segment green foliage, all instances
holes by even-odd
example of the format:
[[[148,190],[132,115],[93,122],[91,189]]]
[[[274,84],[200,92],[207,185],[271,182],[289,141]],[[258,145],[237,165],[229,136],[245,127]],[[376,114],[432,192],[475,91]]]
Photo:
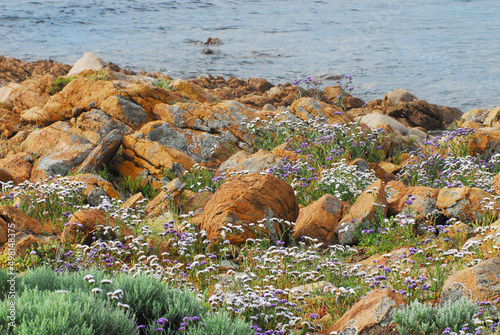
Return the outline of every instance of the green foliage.
[[[205,167],[195,164],[190,171],[186,171],[184,174],[184,180],[186,184],[186,188],[194,192],[199,192],[203,190],[208,190],[214,192],[222,185],[224,178],[220,177],[215,177],[213,173]]]
[[[118,185],[121,190],[130,194],[133,195],[140,192],[144,195],[143,196],[149,199],[152,199],[157,196],[160,192],[154,188],[151,184],[149,180],[145,180],[144,178],[140,177],[134,179],[130,176],[126,176],[122,181],[120,181]]]
[[[154,83],[155,87],[157,87],[171,91],[175,91],[171,84],[172,84],[172,80],[167,80],[164,78],[160,78]]]
[[[80,291],[69,291],[65,293],[40,291],[36,289],[29,289],[16,297],[16,327],[10,330],[12,334],[26,335],[31,334],[43,334],[47,335],[74,334],[108,334],[112,335],[133,334],[139,333],[130,314],[114,307],[111,302],[102,301],[88,293]],[[10,303],[7,299],[0,303],[0,332],[4,333],[9,330],[8,308]]]
[[[97,80],[106,81],[110,79],[110,78],[109,74],[103,71],[94,71],[92,75],[87,76],[87,78],[93,80]]]
[[[412,335],[441,334],[446,330],[458,333],[466,324],[468,328],[467,332],[473,334],[475,330],[475,325],[473,319],[473,315],[478,312],[478,308],[474,303],[464,298],[454,302],[444,304],[440,306],[434,306],[421,303],[415,300],[407,307],[402,310],[395,311],[393,315],[393,320],[397,325],[398,332],[402,335]]]
[[[59,77],[55,79],[52,86],[50,87],[49,92],[50,95],[53,95],[59,92],[70,82],[75,79],[76,79],[76,77],[70,76],[68,77]]]
[[[250,335],[254,334],[254,330],[252,329],[250,324],[238,318],[232,319],[229,316],[226,312],[220,312],[215,315],[211,315],[203,319],[203,324],[199,324],[194,328],[188,330],[187,334],[190,335]]]
[[[5,295],[8,291],[10,287],[10,283],[6,281],[12,276],[10,276],[8,271],[4,269],[0,268],[0,300],[1,300],[5,299]]]

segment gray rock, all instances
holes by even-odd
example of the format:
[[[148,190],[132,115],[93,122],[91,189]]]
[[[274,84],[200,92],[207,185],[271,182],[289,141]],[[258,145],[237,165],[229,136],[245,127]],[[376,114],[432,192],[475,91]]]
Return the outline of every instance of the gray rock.
[[[387,124],[393,128],[396,131],[402,135],[408,135],[408,127],[398,121],[394,119],[389,116],[375,112],[374,113],[368,114],[361,117],[356,118],[356,120],[361,119],[361,122],[365,124],[372,129],[376,129],[380,128],[383,124]]]
[[[98,207],[100,205],[105,201],[110,202],[111,200],[105,191],[101,188],[95,188],[91,190],[87,196],[86,201],[87,199],[87,203],[94,207]]]
[[[412,93],[407,90],[403,89],[396,89],[396,90],[388,92],[385,97],[384,100],[387,98],[391,104],[395,107],[400,103],[403,102],[411,102],[417,100],[418,100]]]
[[[99,71],[103,69],[107,64],[99,57],[91,52],[86,52],[84,56],[77,61],[67,75],[69,76],[77,74],[85,70],[90,70]]]

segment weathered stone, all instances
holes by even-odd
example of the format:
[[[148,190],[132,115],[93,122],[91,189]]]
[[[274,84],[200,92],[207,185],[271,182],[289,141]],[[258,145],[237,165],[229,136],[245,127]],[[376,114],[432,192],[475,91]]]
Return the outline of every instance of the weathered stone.
[[[311,238],[318,239],[318,243],[323,243],[323,246],[327,246],[338,243],[337,226],[342,216],[342,204],[340,200],[330,194],[326,194],[318,200],[313,202],[305,208],[301,209],[295,225],[293,237],[298,240],[303,236],[307,236]]]
[[[473,156],[479,155],[481,159],[485,160],[489,160],[492,156],[496,154],[500,154],[500,129],[492,128],[479,128],[473,133],[469,139],[468,148],[470,155]]]
[[[353,96],[344,92],[342,99],[342,105],[347,109],[358,108],[362,107],[365,103],[363,100]],[[338,85],[336,86],[330,86],[326,87],[323,91],[323,95],[333,103],[338,105],[339,101],[338,97],[342,94],[342,88]]]
[[[111,183],[100,176],[99,175],[87,173],[88,174],[78,174],[71,176],[65,177],[71,182],[78,182],[83,183],[87,186],[83,191],[84,196],[88,196],[91,191],[97,188],[103,189],[106,193],[108,197],[119,200],[120,196],[118,192]]]
[[[56,77],[65,75],[71,67],[65,64],[57,63],[52,60],[40,60],[32,62],[23,62],[14,58],[8,58],[4,56],[0,56],[0,85],[4,82],[21,82],[32,77],[37,77],[50,74]]]
[[[183,183],[180,178],[176,178],[168,183],[165,190],[161,192],[152,200],[147,204],[145,211],[147,215],[152,216],[157,216],[169,210],[169,205],[178,206],[180,202],[186,183]]]
[[[357,243],[356,231],[359,226],[369,228],[371,222],[379,211],[384,217],[387,213],[387,203],[384,192],[385,188],[383,182],[379,179],[370,185],[359,197],[350,209],[348,214],[345,215],[339,223],[337,230],[337,232],[340,244],[345,245],[351,245]]]
[[[11,206],[4,205],[0,207],[0,247],[2,250],[3,255],[12,248],[7,244],[8,240],[8,234],[12,234],[12,230],[15,236],[14,251],[16,256],[24,258],[27,249],[35,249],[38,247],[38,243],[45,244],[47,239],[54,239],[54,236],[49,237],[43,236],[44,232],[41,224],[16,208]]]
[[[109,202],[111,200],[110,198],[105,191],[101,188],[93,188],[89,193],[86,198],[87,203],[93,207],[97,207],[103,203],[105,202]]]
[[[107,236],[108,239],[112,239],[125,236],[133,235],[132,231],[124,225],[118,226],[116,220],[106,215],[103,211],[96,209],[90,209],[86,210],[81,210],[74,213],[65,227],[60,238],[62,243],[68,243],[72,244],[77,243],[90,245],[93,241],[92,237],[94,236],[99,226],[113,228],[111,229],[107,228],[107,234],[102,236]]]
[[[247,84],[251,86],[255,87],[256,90],[263,93],[264,92],[265,92],[272,88],[275,85],[273,85],[266,80],[261,78],[255,79],[257,78],[248,78],[246,81]]]
[[[181,79],[177,79],[171,82],[172,89],[174,89],[176,94],[178,94],[187,100],[204,102],[207,101],[213,101],[215,100],[209,93],[199,86],[191,82],[187,82]]]
[[[29,79],[21,83],[20,85],[11,96],[13,111],[19,114],[23,111],[35,107],[43,108],[50,97],[50,89],[54,81],[54,77],[51,75],[47,75],[37,78]]]
[[[138,128],[142,125],[148,120],[148,116],[145,112],[143,107],[119,95],[108,97],[108,98],[101,103],[99,107],[107,114],[112,117],[124,123],[133,128]]]
[[[204,211],[201,229],[206,230],[208,240],[216,239],[222,236],[223,228],[230,224],[234,226],[241,225],[244,232],[234,230],[232,235],[227,234],[226,238],[234,245],[241,245],[249,238],[256,238],[255,234],[250,228],[249,224],[255,224],[255,229],[268,236],[274,241],[279,240],[284,232],[284,228],[278,219],[294,222],[299,214],[299,208],[295,195],[291,186],[272,175],[249,174],[230,178],[220,187],[206,205]],[[258,227],[258,222],[263,220],[265,228]]]
[[[312,98],[302,98],[295,101],[291,106],[291,110],[294,115],[305,121],[313,119],[316,117],[323,118],[329,123],[348,123],[354,121],[353,117],[348,114],[343,112],[339,107],[334,106],[324,103]]]
[[[94,148],[80,165],[76,168],[76,172],[84,173],[101,170],[114,156],[118,150],[121,144],[122,140],[122,136],[120,130],[115,129],[102,139],[101,143]]]
[[[484,261],[472,267],[457,272],[446,279],[443,286],[440,297],[441,303],[456,301],[464,297],[469,299],[474,302],[479,301],[492,301],[500,296],[500,258],[498,256]]]
[[[445,188],[441,189],[437,198],[437,207],[442,210],[444,215],[449,218],[456,218],[464,222],[474,222],[480,218],[483,211],[481,201],[486,198],[493,199],[493,196],[489,193],[479,188],[473,188],[465,186],[467,187],[455,188]]]
[[[392,91],[391,91],[386,94],[383,100],[388,100],[391,104],[392,106],[397,107],[399,103],[404,102],[412,102],[418,100],[412,93],[407,90],[403,89],[397,89]]]
[[[30,154],[24,153],[19,153],[17,154],[11,154],[0,160],[0,171],[5,171],[5,174],[10,176],[10,180],[5,180],[1,178],[2,173],[0,172],[0,181],[5,182],[11,180],[16,184],[18,184],[24,181],[29,180],[31,172],[32,166],[30,162],[34,159]]]
[[[402,135],[408,135],[409,130],[407,126],[389,116],[382,114],[378,112],[372,112],[374,113],[367,114],[360,117],[356,118],[356,120],[361,120],[361,122],[365,124],[372,129],[378,129],[382,127],[382,125],[387,124],[393,129]]]
[[[249,173],[258,173],[263,171],[267,172],[271,168],[276,168],[282,161],[282,157],[274,155],[272,152],[268,152],[260,150],[256,153],[252,154],[245,151],[240,151],[233,155],[227,160],[221,164],[216,174],[220,175],[225,173],[227,175],[232,172],[246,171]]]
[[[493,189],[497,195],[500,195],[500,173],[499,173],[494,177],[493,182]]]
[[[400,293],[393,292],[388,289],[376,289],[368,294],[362,299],[351,307],[332,327],[328,329],[326,333],[329,334],[334,331],[338,332],[338,335],[366,335],[373,334],[372,330],[375,326],[386,327],[392,323],[392,314],[399,308],[405,305],[404,297]]]
[[[77,74],[85,70],[89,70],[98,71],[102,70],[106,65],[106,64],[101,58],[94,54],[90,52],[86,52],[83,57],[76,61],[74,65],[68,73],[67,75],[70,76]]]
[[[127,199],[120,207],[125,208],[132,208],[136,207],[139,202],[144,200],[145,199],[142,193],[140,192],[136,194]]]

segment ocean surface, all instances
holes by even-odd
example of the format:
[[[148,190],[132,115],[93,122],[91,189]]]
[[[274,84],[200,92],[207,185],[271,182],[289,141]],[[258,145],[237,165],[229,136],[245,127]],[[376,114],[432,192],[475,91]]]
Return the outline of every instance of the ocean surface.
[[[322,81],[322,86],[335,85],[338,76],[353,75],[354,95],[367,100],[382,98],[386,92],[398,88],[407,88],[419,98],[433,103],[457,107],[465,112],[473,108],[485,108],[500,106],[500,1],[484,0],[335,0],[315,1],[293,0],[213,0],[209,1],[99,0],[43,0],[37,1],[15,0],[0,0],[0,54],[25,60],[51,59],[71,65],[89,50],[107,61],[114,62],[124,69],[158,71],[176,78],[186,79],[204,75],[266,78],[275,85],[311,76]],[[222,39],[224,45],[209,47],[216,53],[209,55],[202,52],[209,37]]]

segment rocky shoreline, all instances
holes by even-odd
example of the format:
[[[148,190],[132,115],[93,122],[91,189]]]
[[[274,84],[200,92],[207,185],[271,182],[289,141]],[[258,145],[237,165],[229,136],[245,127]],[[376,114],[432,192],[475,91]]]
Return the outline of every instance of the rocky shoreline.
[[[72,66],[44,60],[28,63],[0,56],[0,178],[3,195],[0,210],[0,247],[5,255],[9,247],[6,236],[8,222],[16,225],[16,255],[25,259],[38,246],[58,242],[70,247],[81,243],[90,247],[95,243],[96,223],[106,221],[106,204],[120,200],[123,208],[143,208],[136,215],[144,220],[166,220],[174,215],[186,215],[199,233],[204,231],[207,241],[225,241],[237,249],[258,238],[268,238],[273,245],[300,243],[305,236],[327,248],[357,246],[358,256],[350,260],[351,272],[372,273],[366,283],[378,288],[352,302],[344,315],[337,315],[320,303],[322,294],[317,289],[301,287],[319,299],[308,301],[306,309],[315,316],[310,321],[311,333],[366,334],[398,333],[390,319],[394,311],[408,303],[408,296],[375,278],[380,266],[396,266],[401,258],[413,257],[412,248],[425,248],[421,245],[398,245],[397,249],[373,255],[365,254],[372,247],[361,233],[369,234],[399,215],[407,215],[414,228],[444,226],[465,229],[467,236],[461,240],[454,236],[456,248],[464,248],[490,233],[492,245],[475,264],[457,266],[430,300],[443,302],[464,296],[498,305],[500,277],[497,264],[500,239],[490,230],[500,226],[500,199],[500,108],[471,110],[464,114],[458,109],[429,103],[402,89],[389,92],[380,99],[366,102],[351,95],[348,78],[322,90],[315,89],[313,79],[274,86],[265,79],[208,77],[186,80],[170,78],[159,73],[133,73],[88,53]],[[67,211],[68,225],[58,226],[26,214],[19,208],[29,208],[22,192],[57,179],[78,184],[85,206]],[[120,224],[118,216],[110,221],[111,239],[140,235],[138,226]],[[243,255],[233,250],[234,258],[229,257],[216,273],[221,283],[236,271]],[[162,260],[181,260],[164,256],[172,245],[148,238],[144,237],[148,244],[147,254]],[[485,173],[479,177],[447,178],[463,168],[457,164],[462,159],[471,159],[472,173]],[[311,275],[313,279],[303,283],[331,290],[333,283]],[[205,170],[211,176],[186,186],[188,176]],[[340,190],[338,185],[351,182],[347,171],[360,175],[357,185]],[[440,246],[450,237],[433,233]],[[239,231],[226,236],[226,228],[240,225]],[[422,171],[433,163],[438,167],[425,176]],[[238,271],[253,280],[253,269]],[[453,159],[439,165],[429,159]],[[487,211],[489,221],[482,226],[478,220],[484,220]],[[180,233],[185,225],[184,221],[175,228]],[[289,333],[305,327],[287,327]],[[426,234],[418,232],[411,237],[417,239]],[[428,276],[423,264],[417,270]],[[222,289],[215,284],[210,292]],[[23,191],[12,189],[20,184]]]

